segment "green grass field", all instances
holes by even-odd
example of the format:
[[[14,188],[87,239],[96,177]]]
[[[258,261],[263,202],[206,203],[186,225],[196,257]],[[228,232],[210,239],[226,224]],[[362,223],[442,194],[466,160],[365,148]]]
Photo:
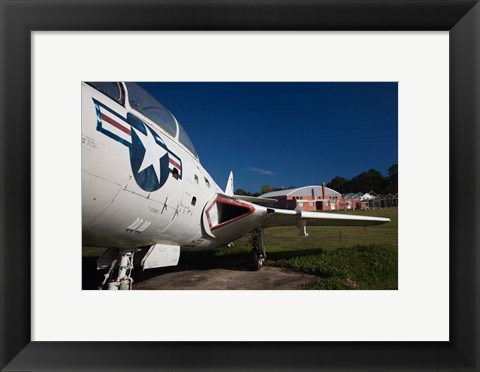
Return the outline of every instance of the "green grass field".
[[[398,289],[398,209],[383,209],[381,210],[355,211],[336,211],[342,213],[364,215],[390,218],[391,222],[383,225],[366,227],[307,227],[308,237],[299,236],[299,230],[295,227],[282,227],[265,229],[265,235],[267,254],[266,265],[282,267],[318,276],[319,280],[306,289]],[[251,249],[245,237],[235,242],[235,248],[225,248],[215,251],[215,255],[245,254]]]
[[[300,237],[298,227],[280,227],[265,229],[265,235],[267,255],[266,265],[286,268],[318,276],[318,280],[305,289],[390,290],[398,289],[398,209],[381,209],[364,211],[338,211],[334,213],[355,214],[390,218],[391,222],[383,225],[364,227],[307,227],[308,237]],[[209,262],[218,261],[225,256],[235,256],[247,258],[251,247],[247,236],[235,241],[235,246],[230,248],[225,247],[213,251],[197,252],[182,252],[181,261],[193,266],[202,265]],[[104,249],[94,248],[83,248],[83,257],[92,257],[100,255]]]

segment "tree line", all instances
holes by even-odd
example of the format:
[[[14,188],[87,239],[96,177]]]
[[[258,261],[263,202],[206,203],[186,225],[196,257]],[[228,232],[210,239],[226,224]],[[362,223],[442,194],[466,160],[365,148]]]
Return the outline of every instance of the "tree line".
[[[334,177],[326,186],[331,188],[343,194],[350,193],[366,193],[372,190],[378,194],[394,194],[398,193],[398,164],[395,164],[387,169],[387,176],[384,177],[380,172],[374,169],[369,170],[349,179],[338,176]]]
[[[373,168],[349,179],[343,177],[337,176],[327,183],[326,186],[342,194],[353,193],[366,193],[370,191],[374,191],[378,194],[394,194],[398,193],[398,164],[395,164],[387,169],[387,176],[384,177],[381,173]],[[258,196],[269,192],[282,190],[286,188],[280,188],[269,185],[264,185],[259,192],[252,193],[243,189],[236,189],[235,194],[239,195]],[[285,189],[297,188],[299,186],[290,186]]]

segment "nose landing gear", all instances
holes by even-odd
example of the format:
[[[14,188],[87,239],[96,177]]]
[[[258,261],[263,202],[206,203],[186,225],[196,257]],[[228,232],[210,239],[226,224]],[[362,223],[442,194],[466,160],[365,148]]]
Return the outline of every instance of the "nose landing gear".
[[[129,249],[120,250],[112,249],[108,249],[99,259],[97,262],[97,268],[101,268],[106,266],[107,262],[109,266],[109,269],[105,277],[103,282],[98,289],[103,289],[106,283],[108,290],[132,290],[133,279],[131,277],[131,273],[134,267],[133,260],[135,249]],[[116,279],[110,279],[113,273],[118,267],[118,274]],[[117,251],[118,253],[117,257],[114,256]]]
[[[252,249],[250,253],[251,263],[253,271],[258,271],[263,265],[265,261],[266,257],[264,238],[264,233],[262,228],[261,228],[254,231],[251,236],[250,240],[251,246],[252,244]]]

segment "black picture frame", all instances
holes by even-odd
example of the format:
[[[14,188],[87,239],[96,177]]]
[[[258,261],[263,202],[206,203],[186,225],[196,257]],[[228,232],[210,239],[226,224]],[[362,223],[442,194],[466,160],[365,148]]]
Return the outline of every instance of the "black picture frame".
[[[480,87],[480,6],[477,0],[352,0],[324,1],[266,0],[194,1],[144,0],[96,1],[0,0],[1,52],[1,83],[0,152],[1,156],[0,233],[0,305],[0,366],[4,371],[74,370],[78,371],[129,370],[135,371],[158,370],[293,370],[436,370],[480,371],[479,337],[480,333],[479,217]],[[449,30],[450,50],[450,194],[456,199],[450,206],[450,342],[445,342],[179,342],[31,342],[31,256],[31,129],[30,125],[31,83],[31,32],[38,30],[269,30]],[[447,183],[447,174],[441,174],[436,182]],[[256,332],[256,325],[252,323],[252,332]]]

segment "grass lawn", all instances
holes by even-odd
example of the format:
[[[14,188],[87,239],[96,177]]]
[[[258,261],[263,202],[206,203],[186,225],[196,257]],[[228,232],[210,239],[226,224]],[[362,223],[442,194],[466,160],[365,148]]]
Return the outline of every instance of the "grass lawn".
[[[266,265],[282,267],[311,274],[317,275],[320,279],[306,289],[398,289],[398,209],[381,209],[364,211],[337,211],[337,213],[355,214],[390,218],[391,222],[384,225],[364,227],[307,227],[309,237],[300,237],[298,227],[280,227],[265,229],[265,235],[267,255]],[[250,250],[247,237],[236,240],[234,248],[225,248],[215,251],[215,255],[244,254]]]
[[[102,255],[105,250],[105,248],[91,247],[83,247],[82,250],[82,257],[98,257]]]
[[[391,218],[391,222],[383,225],[364,227],[311,227],[307,227],[308,237],[299,236],[299,229],[295,227],[279,227],[265,229],[265,235],[267,255],[266,265],[282,267],[318,276],[318,280],[305,289],[364,289],[391,290],[398,289],[398,209],[379,209],[364,211],[340,211],[334,212]],[[225,247],[213,251],[197,252],[182,252],[180,261],[197,265],[229,255],[247,257],[251,248],[247,236],[235,241],[235,246],[230,248]],[[83,248],[83,257],[92,257],[99,256],[104,250],[99,248]]]

